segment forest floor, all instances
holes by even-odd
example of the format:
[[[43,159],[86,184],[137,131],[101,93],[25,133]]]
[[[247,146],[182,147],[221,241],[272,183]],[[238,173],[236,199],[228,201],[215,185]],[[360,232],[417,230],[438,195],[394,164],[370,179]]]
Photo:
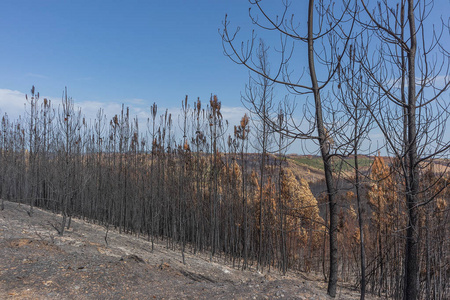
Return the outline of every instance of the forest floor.
[[[291,299],[331,299],[326,294],[326,284],[323,279],[315,278],[310,274],[290,273],[284,276],[273,270],[260,273],[253,268],[243,271],[234,268],[217,257],[210,261],[208,254],[192,254],[189,249],[185,254],[186,264],[183,264],[181,252],[167,249],[164,241],[157,241],[152,253],[150,242],[143,238],[122,234],[114,230],[108,230],[107,245],[105,239],[106,228],[77,219],[72,219],[71,228],[60,237],[54,227],[60,224],[61,216],[35,208],[33,217],[28,217],[29,206],[5,201],[5,209],[0,212],[0,299],[274,299],[278,298]],[[339,285],[336,299],[359,299],[359,293]],[[366,299],[377,299],[372,296],[366,296]]]

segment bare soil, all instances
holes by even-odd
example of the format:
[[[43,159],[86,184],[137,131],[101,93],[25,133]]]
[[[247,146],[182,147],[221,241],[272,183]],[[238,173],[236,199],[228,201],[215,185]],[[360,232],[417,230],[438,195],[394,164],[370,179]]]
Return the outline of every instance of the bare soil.
[[[284,276],[273,270],[261,272],[252,269],[243,271],[233,268],[221,258],[215,257],[210,261],[208,254],[192,254],[188,249],[185,254],[186,264],[182,262],[181,252],[167,249],[165,241],[158,241],[152,251],[150,242],[144,238],[122,234],[110,229],[106,245],[105,238],[106,228],[80,220],[72,220],[71,227],[61,237],[53,227],[60,224],[61,216],[35,208],[32,218],[27,213],[29,206],[5,201],[5,209],[0,212],[0,299],[274,299],[278,298],[291,299],[331,299],[326,294],[326,283],[319,278],[315,279],[311,275],[290,273]],[[336,299],[359,299],[359,293],[340,286]],[[377,299],[370,295],[367,299]]]

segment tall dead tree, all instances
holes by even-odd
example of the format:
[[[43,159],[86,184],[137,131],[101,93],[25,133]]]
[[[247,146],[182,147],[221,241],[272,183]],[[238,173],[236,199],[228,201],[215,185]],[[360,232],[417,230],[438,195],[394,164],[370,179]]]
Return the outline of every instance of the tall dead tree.
[[[274,75],[258,68],[253,59],[255,54],[254,47],[256,37],[254,33],[245,46],[237,42],[236,38],[239,28],[234,32],[229,31],[230,24],[226,15],[222,32],[223,47],[225,54],[234,62],[245,67],[250,70],[252,74],[261,76],[277,84],[285,86],[292,94],[299,95],[312,94],[314,102],[310,126],[308,130],[302,130],[300,124],[296,123],[292,113],[287,117],[292,121],[290,126],[284,132],[288,137],[299,139],[314,139],[318,144],[323,161],[330,212],[329,234],[330,238],[330,269],[328,281],[328,294],[334,298],[336,291],[338,275],[338,249],[337,240],[338,218],[337,204],[335,195],[337,191],[333,175],[330,148],[322,102],[322,94],[338,70],[342,55],[345,51],[349,41],[349,33],[353,29],[354,18],[346,18],[350,3],[342,1],[342,13],[334,15],[334,4],[321,1],[309,0],[306,17],[307,21],[307,28],[300,33],[301,27],[293,13],[288,18],[288,14],[291,10],[291,3],[282,1],[283,11],[281,16],[271,16],[263,1],[258,0],[250,1],[250,5],[258,10],[256,15],[249,11],[251,20],[259,29],[277,32],[281,37],[280,49],[276,49],[280,55],[280,60]],[[293,45],[303,47],[307,54],[307,62],[303,67],[310,79],[304,78],[303,73],[295,73],[290,63],[300,61],[293,58],[294,46],[288,48],[288,41],[292,41]],[[321,45],[320,50],[316,49],[315,43]],[[302,3],[297,9],[304,8]],[[318,71],[321,79],[318,78]],[[299,50],[299,55],[303,54]]]
[[[271,139],[273,131],[268,124],[271,117],[270,113],[272,109],[273,97],[273,82],[262,76],[255,77],[257,78],[250,77],[245,93],[242,98],[244,105],[251,113],[251,118],[253,126],[254,143],[252,143],[253,148],[261,153],[259,187],[259,244],[258,265],[264,267],[265,262],[263,258],[265,248],[263,243],[264,235],[265,202],[264,195],[265,172],[268,154],[270,151]],[[264,73],[270,73],[267,52],[267,48],[263,40],[261,40],[257,50],[258,68]]]
[[[28,145],[28,177],[28,181],[27,179],[29,185],[27,193],[28,198],[30,206],[30,210],[28,213],[31,217],[33,214],[33,207],[36,201],[37,194],[38,180],[38,164],[37,160],[38,158],[37,151],[38,153],[39,137],[38,110],[39,93],[34,92],[36,87],[32,86],[31,91],[31,96],[26,95],[26,99],[30,105],[29,116],[28,114],[29,120],[28,138],[29,136]]]
[[[365,223],[363,211],[364,210],[363,203],[364,183],[366,175],[360,168],[359,163],[361,153],[370,154],[369,134],[374,125],[374,121],[364,105],[364,100],[372,96],[368,92],[370,91],[367,86],[367,78],[363,77],[361,68],[359,68],[355,58],[355,52],[354,47],[352,44],[346,54],[348,60],[340,66],[337,89],[334,91],[339,103],[340,109],[336,112],[343,115],[343,119],[347,121],[339,128],[341,129],[336,136],[339,145],[347,145],[345,157],[349,157],[353,154],[353,165],[349,164],[353,169],[351,182],[354,186],[356,194],[358,222],[359,229],[360,263],[361,277],[360,284],[361,300],[365,299],[366,283],[366,262],[364,229]],[[362,152],[365,147],[366,151]]]
[[[72,213],[71,208],[75,191],[78,187],[75,182],[75,161],[74,154],[76,146],[79,142],[80,137],[79,132],[81,125],[81,111],[75,111],[74,104],[72,98],[68,97],[67,88],[65,88],[62,99],[62,105],[58,115],[59,127],[61,139],[59,143],[61,176],[59,189],[60,209],[63,217],[61,225],[58,230],[60,235],[63,236],[68,216],[70,220]]]
[[[449,115],[449,103],[443,97],[450,87],[449,72],[450,54],[441,42],[448,37],[448,23],[450,19],[444,20],[440,29],[430,25],[427,19],[434,5],[433,1],[402,0],[395,4],[385,0],[374,4],[369,1],[361,1],[363,12],[358,16],[363,30],[367,30],[359,40],[360,44],[356,47],[358,59],[363,71],[370,81],[370,87],[377,96],[372,102],[366,101],[365,106],[373,116],[386,141],[388,154],[396,158],[397,173],[401,175],[405,202],[407,206],[407,227],[405,237],[405,246],[403,299],[419,299],[419,231],[420,207],[435,199],[435,195],[421,201],[422,192],[419,186],[423,165],[436,158],[448,157],[450,144],[445,138],[446,121]]]

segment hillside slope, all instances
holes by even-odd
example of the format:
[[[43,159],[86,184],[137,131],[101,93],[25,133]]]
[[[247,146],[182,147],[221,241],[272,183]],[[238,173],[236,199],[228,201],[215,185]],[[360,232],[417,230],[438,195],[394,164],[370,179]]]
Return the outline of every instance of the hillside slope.
[[[181,252],[166,249],[165,242],[157,242],[152,253],[151,243],[144,239],[109,230],[106,245],[105,238],[106,228],[79,220],[72,220],[72,225],[63,237],[58,236],[53,226],[59,223],[61,217],[36,208],[32,218],[27,215],[27,206],[6,201],[4,210],[0,212],[0,283],[0,299],[7,299],[247,299],[272,299],[276,298],[297,299],[328,299],[325,282],[319,279],[315,280],[308,275],[291,273],[283,277],[276,271],[260,273],[255,270],[241,271],[223,262],[223,258],[213,258],[212,263],[207,255],[186,253],[186,264],[182,264]],[[336,299],[359,299],[358,293],[341,286]],[[369,296],[368,299],[377,299]]]

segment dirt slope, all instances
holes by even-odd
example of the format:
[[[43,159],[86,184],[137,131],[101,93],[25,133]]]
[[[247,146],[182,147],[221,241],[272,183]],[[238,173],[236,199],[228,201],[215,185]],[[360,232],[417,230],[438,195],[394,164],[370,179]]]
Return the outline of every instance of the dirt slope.
[[[159,242],[151,253],[151,244],[144,239],[109,230],[107,246],[105,242],[105,227],[92,224],[79,220],[72,220],[72,228],[61,238],[52,226],[59,223],[60,217],[36,208],[32,218],[27,215],[28,206],[5,202],[5,210],[0,211],[0,299],[273,299],[277,298],[292,299],[327,299],[325,282],[307,279],[303,274],[290,274],[282,276],[276,272],[262,274],[254,270],[240,271],[224,263],[222,259],[216,258],[211,262],[206,254],[194,255],[186,252],[186,265],[182,264],[181,252],[165,249],[165,242]],[[339,288],[337,299],[359,299],[358,293],[344,288]]]

